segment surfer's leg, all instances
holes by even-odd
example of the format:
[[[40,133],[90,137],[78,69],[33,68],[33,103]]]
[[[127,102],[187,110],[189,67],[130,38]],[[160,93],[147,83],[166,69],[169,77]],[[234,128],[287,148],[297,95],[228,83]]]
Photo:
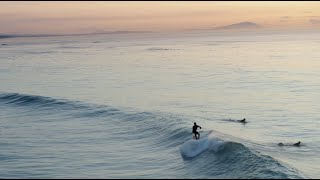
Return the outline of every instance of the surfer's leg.
[[[197,131],[196,133],[196,139],[199,139],[200,137],[200,135]]]

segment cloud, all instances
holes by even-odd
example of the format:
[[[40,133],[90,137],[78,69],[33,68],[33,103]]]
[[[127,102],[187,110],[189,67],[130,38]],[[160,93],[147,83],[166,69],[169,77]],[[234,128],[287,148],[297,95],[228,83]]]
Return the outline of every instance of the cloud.
[[[281,16],[280,18],[280,22],[284,22],[282,23],[287,22],[288,22],[290,17],[288,16]]]
[[[280,18],[280,22],[284,23],[290,21],[288,20],[292,17],[288,16],[281,16]]]
[[[320,19],[310,19],[309,22],[313,24],[320,24]]]
[[[291,17],[287,16],[283,16],[279,18],[283,19],[289,19]]]
[[[79,17],[36,17],[22,18],[18,19],[21,21],[44,22],[61,22],[70,21],[68,22],[77,21],[100,21],[117,20],[135,20],[139,18],[135,16],[120,16],[106,17],[82,16]]]
[[[320,18],[320,16],[307,16],[305,17],[312,18]]]

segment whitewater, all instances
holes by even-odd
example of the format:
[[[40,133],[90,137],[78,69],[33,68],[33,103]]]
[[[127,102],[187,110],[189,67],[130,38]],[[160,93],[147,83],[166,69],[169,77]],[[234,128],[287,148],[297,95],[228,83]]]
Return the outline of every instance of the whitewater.
[[[210,33],[93,35],[83,36],[10,38],[0,39],[0,54],[0,163],[0,178],[234,178],[319,178],[320,151],[319,108],[320,83],[319,79],[320,37],[319,33],[269,34],[220,34]],[[202,127],[200,140],[192,139],[192,128],[194,121]],[[301,147],[278,146],[278,142],[293,143],[302,141]],[[249,122],[245,124],[236,121],[244,118]]]

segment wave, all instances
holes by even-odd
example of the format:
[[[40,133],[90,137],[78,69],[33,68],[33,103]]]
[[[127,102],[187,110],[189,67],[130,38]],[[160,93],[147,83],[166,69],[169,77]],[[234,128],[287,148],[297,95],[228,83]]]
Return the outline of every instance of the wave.
[[[208,178],[208,177],[221,178],[302,178],[298,171],[288,166],[284,165],[270,156],[264,155],[247,147],[242,143],[234,141],[226,141],[218,137],[218,135],[212,131],[206,131],[201,133],[201,139],[197,140],[192,139],[191,129],[187,124],[188,117],[184,117],[167,113],[155,112],[137,112],[133,110],[126,110],[104,105],[98,105],[75,101],[66,100],[34,95],[28,95],[16,93],[0,93],[0,105],[23,108],[28,108],[37,112],[43,110],[52,111],[63,120],[100,120],[107,123],[106,130],[110,131],[113,136],[112,142],[124,143],[137,142],[135,146],[139,146],[145,147],[145,151],[151,148],[157,150],[157,152],[175,152],[178,150],[184,162],[183,171],[187,177],[194,177],[194,173],[199,174],[199,177]],[[71,118],[65,118],[65,116],[71,116]],[[44,117],[35,119],[46,119]],[[153,158],[157,158],[156,154]]]
[[[0,95],[0,102],[5,103],[3,104],[8,104],[20,106],[32,106],[51,107],[70,108],[79,108],[83,106],[81,106],[66,100],[52,99],[54,98],[40,96],[34,95],[27,95],[16,93],[3,93],[1,94]]]
[[[153,48],[149,48],[146,50],[153,51],[162,51],[175,50],[179,50],[179,49],[165,48],[155,47],[151,47]]]
[[[270,156],[262,154],[259,152],[255,152],[241,143],[230,141],[225,141],[216,137],[213,133],[209,133],[209,135],[199,140],[189,140],[180,146],[180,152],[183,158],[188,162],[195,165],[198,173],[201,174],[211,175],[217,178],[237,178],[235,179],[244,178],[246,179],[253,178],[271,179],[276,178],[282,179],[293,178],[306,178],[296,170],[282,164]]]
[[[61,46],[57,48],[64,49],[84,49],[89,47],[74,46]]]
[[[34,55],[43,54],[52,54],[57,52],[59,51],[26,51],[23,53],[30,54],[36,54]]]
[[[193,139],[185,142],[181,145],[180,149],[181,155],[185,158],[191,158],[196,156],[205,151],[209,149],[215,152],[217,152],[223,150],[226,143],[226,142],[223,141],[217,138],[216,139],[210,131],[209,134],[207,137],[202,138],[198,140]]]

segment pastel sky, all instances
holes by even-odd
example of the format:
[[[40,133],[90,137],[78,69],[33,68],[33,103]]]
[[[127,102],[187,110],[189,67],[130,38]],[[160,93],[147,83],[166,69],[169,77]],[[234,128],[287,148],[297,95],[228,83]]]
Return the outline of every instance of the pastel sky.
[[[254,2],[250,1],[201,1],[156,1],[127,1],[97,1],[93,2],[85,1],[58,1],[54,2],[42,1],[24,1],[17,2],[5,1],[0,1],[0,34],[12,34],[17,33],[21,34],[72,33],[84,33],[108,31],[177,31],[189,29],[207,29],[246,21],[256,23],[263,26],[266,29],[284,29],[288,30],[297,29],[320,29],[320,2],[314,1],[304,2],[306,1],[258,1]]]

